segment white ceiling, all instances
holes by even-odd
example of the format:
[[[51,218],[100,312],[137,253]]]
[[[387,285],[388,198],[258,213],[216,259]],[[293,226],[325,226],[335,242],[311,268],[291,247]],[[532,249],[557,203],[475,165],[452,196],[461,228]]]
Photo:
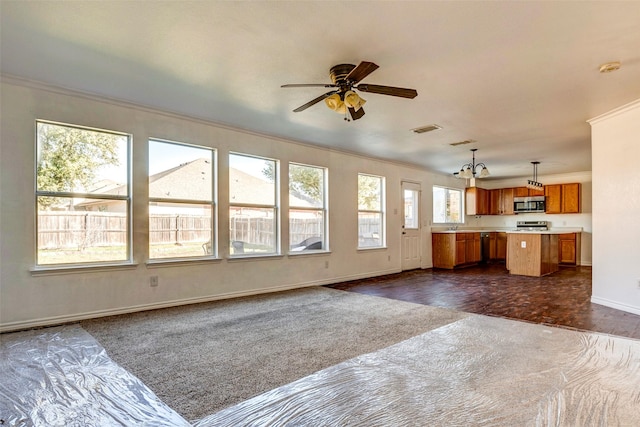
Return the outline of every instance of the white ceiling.
[[[75,1],[1,1],[1,73],[17,76],[196,117],[273,136],[415,164],[444,173],[452,173],[471,160],[470,148],[477,148],[476,161],[486,163],[494,178],[532,176],[531,161],[540,161],[539,176],[591,170],[590,128],[586,120],[640,98],[640,1],[453,2],[285,1],[272,2],[172,1],[87,2]],[[366,101],[364,118],[348,123],[321,102],[298,114],[291,111],[328,90],[324,88],[279,88],[284,83],[330,83],[329,67],[342,63],[358,64],[362,60],[374,62],[381,67],[362,82],[417,89],[418,97],[413,100],[361,92]],[[620,60],[621,70],[607,74],[598,73],[599,64]],[[434,123],[443,128],[426,134],[414,134],[411,129]],[[448,144],[469,139],[476,143],[454,147]]]

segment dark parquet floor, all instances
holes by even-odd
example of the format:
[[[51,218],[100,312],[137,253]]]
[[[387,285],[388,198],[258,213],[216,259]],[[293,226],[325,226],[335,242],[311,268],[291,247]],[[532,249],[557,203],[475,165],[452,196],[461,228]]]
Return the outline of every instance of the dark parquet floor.
[[[566,267],[555,273],[544,277],[510,276],[503,264],[488,264],[453,270],[432,269],[411,271],[330,285],[331,288],[434,306],[449,308],[462,311],[588,331],[599,332],[632,338],[640,339],[640,316],[600,305],[591,303],[591,267]]]

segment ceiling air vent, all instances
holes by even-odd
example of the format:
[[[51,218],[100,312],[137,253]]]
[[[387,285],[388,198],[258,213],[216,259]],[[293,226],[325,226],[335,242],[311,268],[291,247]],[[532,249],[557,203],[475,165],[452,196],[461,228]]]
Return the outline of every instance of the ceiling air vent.
[[[475,141],[477,140],[468,139],[470,140],[465,140],[457,142],[451,143],[448,145],[454,146],[463,145],[473,143],[477,142]]]
[[[433,131],[439,129],[441,129],[441,126],[435,124],[431,124],[423,127],[412,129],[413,132],[419,134],[428,132]]]

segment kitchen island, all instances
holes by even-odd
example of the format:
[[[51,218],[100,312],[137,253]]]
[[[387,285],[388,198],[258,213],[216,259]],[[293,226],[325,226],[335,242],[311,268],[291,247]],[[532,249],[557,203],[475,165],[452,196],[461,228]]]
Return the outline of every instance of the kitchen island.
[[[548,231],[507,231],[507,256],[506,267],[510,274],[539,277],[553,273],[559,270],[559,236],[570,232],[566,231],[561,232],[550,230]]]

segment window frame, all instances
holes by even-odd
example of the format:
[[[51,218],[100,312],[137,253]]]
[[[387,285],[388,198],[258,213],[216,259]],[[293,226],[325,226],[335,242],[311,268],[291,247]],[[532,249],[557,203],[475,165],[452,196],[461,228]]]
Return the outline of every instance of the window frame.
[[[289,190],[289,206],[288,210],[289,216],[289,232],[291,235],[291,211],[322,212],[322,246],[318,249],[303,249],[297,252],[292,245],[291,240],[289,243],[288,254],[298,255],[322,252],[327,252],[329,249],[329,240],[328,235],[329,227],[328,223],[329,219],[328,206],[328,168],[320,166],[312,165],[296,162],[289,162],[288,186]],[[295,166],[316,169],[320,170],[322,174],[322,207],[304,207],[292,206],[291,201],[291,165]]]
[[[280,189],[280,160],[268,157],[232,151],[228,152],[228,176],[229,180],[228,203],[228,218],[229,232],[231,229],[231,223],[232,217],[231,212],[232,208],[273,209],[273,222],[274,252],[258,253],[246,253],[232,254],[230,246],[228,255],[229,259],[281,256],[281,235],[280,214],[281,210]],[[270,205],[258,203],[244,203],[232,202],[231,197],[231,156],[237,156],[273,162],[274,168],[273,186],[274,188],[274,204]],[[231,236],[229,235],[229,242],[231,247]]]
[[[211,151],[211,173],[212,179],[211,200],[199,199],[169,198],[148,196],[148,207],[152,203],[165,203],[191,205],[206,205],[210,206],[211,212],[210,227],[211,231],[210,248],[211,253],[205,253],[199,256],[183,256],[151,258],[151,242],[149,237],[147,244],[147,257],[150,262],[155,263],[195,260],[205,258],[217,258],[218,254],[218,243],[217,214],[218,205],[217,200],[217,163],[217,150],[211,147],[159,138],[150,137],[147,142],[148,155],[149,154],[151,142],[154,142]],[[149,227],[150,221],[150,210],[147,211],[147,224]],[[149,188],[149,181],[150,175],[147,173],[147,188]],[[206,249],[204,243],[203,248],[204,253]],[[149,235],[151,231],[148,226]]]
[[[386,247],[386,177],[367,173],[357,173],[358,180],[357,183],[358,187],[357,194],[358,200],[360,196],[360,176],[365,176],[379,179],[380,183],[379,191],[380,205],[379,210],[361,209],[360,206],[359,200],[357,201],[357,213],[358,243],[357,250],[363,250],[380,249]],[[379,237],[380,245],[366,246],[361,245],[360,226],[360,213],[371,214],[380,214],[380,231],[381,235]]]
[[[32,271],[37,272],[42,272],[58,270],[71,270],[87,268],[96,268],[133,264],[133,200],[132,151],[133,135],[129,133],[61,122],[43,119],[36,119],[34,129],[35,143],[34,170],[34,210],[35,214],[34,221],[34,258],[35,262]],[[56,126],[114,135],[126,138],[126,186],[127,195],[92,193],[74,191],[58,191],[38,190],[38,166],[39,138],[38,127],[40,123]],[[125,259],[116,260],[58,263],[41,264],[39,258],[39,216],[38,201],[39,197],[50,197],[70,199],[78,198],[87,199],[125,202],[126,228]]]
[[[464,213],[465,211],[465,190],[463,189],[449,187],[437,185],[432,185],[432,224],[464,224],[465,217]],[[457,192],[460,196],[460,221],[447,221],[447,219],[451,219],[451,214],[446,212],[446,202],[448,198],[447,194],[451,192]],[[437,188],[445,190],[445,221],[443,222],[436,221],[435,208],[436,210],[435,192],[433,191]]]

